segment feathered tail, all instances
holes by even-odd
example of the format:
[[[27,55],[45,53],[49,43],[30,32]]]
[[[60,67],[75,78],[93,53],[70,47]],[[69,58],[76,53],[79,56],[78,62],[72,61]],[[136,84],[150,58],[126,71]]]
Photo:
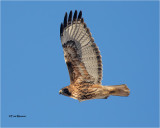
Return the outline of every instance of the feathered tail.
[[[120,96],[128,96],[130,93],[130,91],[128,87],[124,84],[120,85],[116,85],[110,86],[105,86],[105,88],[109,91],[109,95]]]

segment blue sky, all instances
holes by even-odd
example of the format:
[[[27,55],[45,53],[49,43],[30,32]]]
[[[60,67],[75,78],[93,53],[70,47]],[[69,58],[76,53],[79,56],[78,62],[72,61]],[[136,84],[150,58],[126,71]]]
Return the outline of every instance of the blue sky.
[[[112,2],[2,2],[1,6],[2,14],[2,85],[2,126],[24,126],[37,127],[41,126],[45,127],[68,126],[81,126],[122,127],[126,126],[135,127],[158,126],[159,105],[158,68],[158,11],[158,2],[117,2]],[[103,76],[102,85],[108,85],[127,84],[131,91],[130,97],[110,97],[106,100],[102,99],[79,102],[75,100],[58,94],[59,90],[70,83],[68,71],[64,61],[63,52],[60,40],[59,31],[60,24],[63,20],[64,15],[66,11],[75,10],[82,11],[84,20],[89,28],[101,52],[103,64]],[[28,117],[22,118],[9,118],[8,115],[25,115]]]

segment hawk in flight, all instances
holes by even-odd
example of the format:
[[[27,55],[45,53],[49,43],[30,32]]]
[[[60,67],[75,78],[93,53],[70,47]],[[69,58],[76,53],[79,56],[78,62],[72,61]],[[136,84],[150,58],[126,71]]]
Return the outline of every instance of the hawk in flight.
[[[82,11],[79,12],[78,17],[77,16],[77,9],[74,13],[73,18],[72,17],[72,11],[70,11],[69,16],[65,13],[64,21],[65,22],[61,23],[60,30],[60,35],[62,46],[63,48],[65,61],[67,65],[69,73],[70,79],[70,85],[63,88],[59,91],[59,94],[66,96],[82,101],[93,99],[105,99],[111,95],[116,96],[128,96],[130,92],[128,88],[125,84],[119,85],[109,86],[105,86],[101,85],[102,75],[102,61],[101,57],[100,52],[92,37],[90,30],[88,29],[86,23],[85,25],[84,20],[82,17]]]

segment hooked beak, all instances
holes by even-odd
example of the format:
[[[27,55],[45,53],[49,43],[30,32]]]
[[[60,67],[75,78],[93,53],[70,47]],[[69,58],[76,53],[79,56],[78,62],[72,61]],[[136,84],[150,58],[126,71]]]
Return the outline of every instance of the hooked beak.
[[[61,91],[60,89],[59,94],[62,94],[62,90]]]

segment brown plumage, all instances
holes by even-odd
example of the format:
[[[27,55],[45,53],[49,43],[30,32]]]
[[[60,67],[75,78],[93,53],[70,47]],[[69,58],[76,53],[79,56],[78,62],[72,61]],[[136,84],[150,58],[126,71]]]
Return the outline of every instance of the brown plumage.
[[[65,61],[67,65],[70,77],[70,85],[63,88],[59,91],[60,94],[76,99],[80,101],[83,101],[91,99],[105,99],[109,96],[111,95],[120,96],[128,96],[130,92],[128,88],[125,84],[121,85],[109,86],[103,86],[101,85],[102,75],[102,61],[101,57],[100,52],[97,46],[94,42],[94,40],[82,17],[82,11],[79,12],[78,17],[77,16],[77,10],[75,10],[72,21],[72,11],[70,11],[69,18],[66,12],[65,14],[64,21],[65,22],[61,23],[60,30],[60,34],[62,45],[63,48]]]

